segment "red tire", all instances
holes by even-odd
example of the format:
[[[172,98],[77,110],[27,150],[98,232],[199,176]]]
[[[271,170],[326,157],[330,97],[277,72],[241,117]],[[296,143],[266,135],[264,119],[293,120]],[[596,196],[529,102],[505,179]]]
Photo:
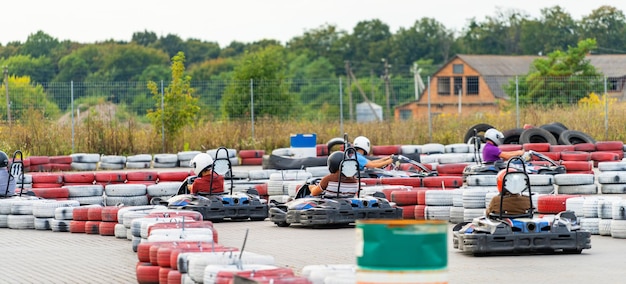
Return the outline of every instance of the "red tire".
[[[92,172],[65,172],[67,173],[63,173],[63,179],[64,183],[68,183],[87,184],[92,184],[95,180],[95,174]]]
[[[418,205],[407,205],[403,206],[398,206],[401,207],[403,209],[402,213],[403,219],[414,220],[415,218],[415,207]]]
[[[118,215],[117,215],[120,208],[121,207],[113,206],[106,206],[102,208],[101,213],[101,220],[107,222],[118,222]]]
[[[415,205],[419,203],[417,203],[417,198],[418,192],[416,191],[409,191],[397,190],[391,192],[390,195],[391,198],[390,201],[394,202],[399,206]],[[413,213],[410,214],[413,215]]]
[[[590,162],[586,161],[562,161],[561,164],[562,165],[566,168],[567,173],[572,173],[572,171],[588,171],[592,170],[593,166],[594,165]]]
[[[88,207],[87,213],[88,221],[102,221],[102,213],[103,207],[99,206],[95,207]]]
[[[96,172],[95,175],[95,179],[96,183],[112,184],[117,183],[123,183],[126,181],[127,177],[126,178],[126,173],[122,172]]]
[[[623,151],[624,143],[621,141],[597,141],[595,145],[596,147],[596,151],[617,151],[615,150]]]
[[[52,156],[50,157],[49,158],[49,163],[54,164],[71,164],[73,161],[71,156]]]
[[[361,178],[360,180],[362,184],[370,186],[371,185],[380,185],[380,182],[378,178]]]
[[[375,156],[384,156],[396,154],[401,154],[401,146],[399,145],[376,145],[372,146],[372,152],[371,154]]]
[[[115,225],[119,223],[118,222],[114,222],[108,221],[110,222],[104,222],[104,221],[99,223],[99,228],[98,230],[100,235],[103,236],[115,236]]]
[[[453,163],[451,164],[440,164],[437,166],[437,170],[438,174],[447,175],[462,175],[463,172],[467,165],[470,165],[470,163]]]
[[[160,267],[159,272],[159,283],[169,283],[168,281],[168,277],[169,273],[171,270],[170,268]]]
[[[265,153],[264,150],[240,150],[238,153],[239,157],[243,159],[254,158],[262,158]],[[324,146],[326,146],[325,143]]]
[[[557,161],[561,160],[561,153],[559,152],[543,152],[539,153],[542,154],[551,159],[555,161]],[[542,160],[535,156],[532,156],[532,160],[535,161],[542,161]]]
[[[88,234],[99,234],[99,229],[101,221],[86,221],[85,226],[85,233]]]
[[[32,183],[34,184],[39,183],[58,184],[62,184],[64,180],[63,179],[63,174],[61,173],[38,173],[36,174],[32,174]]]
[[[154,171],[132,171],[126,173],[126,177],[127,181],[151,181],[155,182],[156,181],[158,177],[158,173]]]
[[[414,215],[416,220],[424,220],[425,218],[425,213],[426,205],[422,204],[418,204],[420,205],[416,205],[414,209]]]
[[[537,209],[538,213],[551,214],[555,214],[566,210],[566,200],[570,198],[575,197],[575,195],[539,195],[537,203]]]
[[[579,144],[575,144],[574,147],[575,151],[580,151],[591,152],[596,151],[596,147],[594,143],[581,143]]]
[[[390,201],[392,200],[392,195],[391,197],[392,192],[399,191],[408,191],[412,189],[408,187],[402,187],[398,188],[394,187],[390,187],[388,188],[383,188],[381,191],[385,196],[386,199]]]
[[[523,146],[519,144],[502,144],[504,145],[500,145],[497,147],[501,149],[501,151],[513,151],[522,150],[522,148]]]
[[[47,164],[50,163],[50,160],[48,156],[31,156],[28,158],[30,162],[30,166],[37,165]]]
[[[56,188],[61,187],[64,185],[60,183],[34,183],[30,186],[32,186],[32,188]]]
[[[159,182],[168,181],[183,181],[189,176],[189,172],[187,171],[168,171],[164,172],[159,172],[158,175],[158,180]]]
[[[385,185],[404,185],[412,187],[421,187],[422,182],[420,178],[410,177],[385,177],[378,179],[378,183]]]
[[[425,205],[425,195],[427,190],[430,190],[427,188],[422,188],[417,190],[418,192],[418,193],[417,197],[418,205]]]
[[[260,184],[255,184],[254,187],[260,195],[268,195],[268,191],[267,193],[268,188],[268,184],[267,183],[264,183]]]
[[[159,284],[159,274],[160,266],[153,266],[149,263],[143,263],[139,262],[136,267],[136,277],[139,284]]]
[[[561,159],[564,161],[588,161],[591,159],[591,155],[589,152],[579,151],[564,151],[562,152],[561,153]]]
[[[551,144],[549,143],[524,143],[522,146],[523,150],[527,151],[532,150],[538,152],[549,152],[550,150]]]
[[[320,157],[323,156],[327,156],[329,155],[328,151],[328,147],[327,144],[317,144],[316,147],[316,156]]]
[[[424,177],[422,180],[422,185],[423,187],[444,189],[458,188],[463,185],[463,178],[460,176],[433,176],[429,177]]]
[[[590,158],[594,161],[594,163],[597,167],[597,162],[610,161],[620,161],[621,159],[618,153],[606,151],[598,151],[594,152],[591,152]]]
[[[85,233],[85,226],[88,221],[81,221],[71,220],[69,226],[69,231],[72,233]]]
[[[81,206],[73,209],[72,214],[74,222],[75,221],[88,221],[88,211],[90,207],[85,206]]]
[[[573,145],[551,145],[550,150],[550,152],[554,152],[571,151],[575,151],[575,146]]]
[[[31,191],[38,197],[47,199],[51,199],[68,198],[69,196],[69,190],[66,188],[59,187],[56,187],[52,188],[31,188],[30,191]]]
[[[241,161],[241,165],[262,165],[262,162],[263,158],[242,158]]]
[[[165,283],[170,284],[181,284],[182,278],[182,276],[180,272],[176,270],[170,270],[168,274],[167,282]]]
[[[399,170],[406,171],[418,171],[418,172],[422,171],[421,169],[409,163],[401,163],[399,167]],[[423,164],[427,169],[432,170],[433,168],[434,167],[430,164]]]

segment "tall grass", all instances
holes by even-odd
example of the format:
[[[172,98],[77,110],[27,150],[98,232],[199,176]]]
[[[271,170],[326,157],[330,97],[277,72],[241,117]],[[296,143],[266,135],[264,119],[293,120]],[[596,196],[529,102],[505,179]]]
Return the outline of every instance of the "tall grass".
[[[301,133],[317,133],[317,143],[325,143],[329,140],[347,133],[351,139],[360,135],[367,136],[374,145],[398,145],[436,143],[446,144],[461,143],[467,131],[475,124],[484,123],[490,124],[503,131],[527,124],[538,126],[554,122],[561,122],[570,129],[584,132],[599,141],[626,141],[626,105],[621,103],[611,103],[608,115],[608,128],[605,127],[605,110],[604,105],[596,103],[565,107],[555,107],[551,108],[533,107],[520,109],[518,126],[515,111],[504,111],[496,113],[474,114],[446,114],[432,117],[432,132],[429,131],[428,117],[422,117],[416,120],[373,122],[367,123],[345,122],[341,125],[338,121],[291,121],[268,118],[257,119],[253,126],[250,121],[245,120],[204,122],[187,126],[179,137],[162,137],[151,125],[143,123],[135,118],[103,113],[93,113],[77,121],[72,129],[72,123],[47,120],[36,111],[31,111],[31,115],[25,120],[15,122],[11,125],[0,125],[0,150],[10,153],[19,149],[26,155],[44,155],[51,156],[75,153],[98,153],[112,155],[131,155],[143,153],[176,153],[180,151],[213,149],[222,146],[239,150],[250,149],[260,149],[268,151],[278,148],[289,147],[291,134]]]

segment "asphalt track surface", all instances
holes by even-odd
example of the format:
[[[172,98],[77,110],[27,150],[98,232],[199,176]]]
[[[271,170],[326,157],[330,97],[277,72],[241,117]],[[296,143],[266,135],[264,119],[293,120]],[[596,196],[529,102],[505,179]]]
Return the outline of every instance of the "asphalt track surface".
[[[78,233],[10,229],[2,228],[0,232],[0,283],[136,283],[135,266],[138,261],[130,241],[113,237]],[[476,257],[464,254],[452,248],[451,223],[448,235],[448,283],[624,283],[626,267],[626,240],[596,235],[592,235],[592,248],[584,251],[579,255],[525,255]],[[214,225],[218,233],[220,245],[242,247],[247,232],[245,251],[273,255],[277,265],[292,268],[298,274],[305,265],[322,264],[356,264],[355,249],[355,231],[353,227],[317,229],[293,226],[281,229],[267,220],[255,222],[221,222]]]

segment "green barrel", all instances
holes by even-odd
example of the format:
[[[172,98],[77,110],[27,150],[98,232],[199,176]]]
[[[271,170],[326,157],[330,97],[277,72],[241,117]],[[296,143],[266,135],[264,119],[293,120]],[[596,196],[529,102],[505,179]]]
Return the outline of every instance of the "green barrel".
[[[357,264],[359,269],[378,270],[439,270],[447,268],[447,223],[443,221],[425,220],[358,220],[356,224],[356,248]]]

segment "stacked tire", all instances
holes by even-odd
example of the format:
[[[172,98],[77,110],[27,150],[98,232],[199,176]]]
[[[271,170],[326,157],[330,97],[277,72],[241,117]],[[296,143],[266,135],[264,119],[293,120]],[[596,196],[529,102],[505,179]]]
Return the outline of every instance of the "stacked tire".
[[[121,205],[128,206],[137,206],[148,205],[147,187],[146,184],[138,183],[128,183],[126,184],[110,184],[104,187],[104,191],[106,196],[105,201],[105,206],[117,206]]]
[[[126,168],[129,169],[142,169],[151,168],[152,160],[152,155],[148,154],[137,154],[139,155],[134,155],[126,157]]]
[[[199,151],[183,151],[177,153],[178,162],[178,166],[181,167],[186,168],[190,167],[190,162],[196,155],[202,153]]]
[[[126,161],[126,157],[125,156],[117,155],[102,155],[100,159],[99,169],[104,170],[121,170],[125,168]]]
[[[68,199],[78,201],[82,205],[100,205],[104,204],[104,198],[103,194],[104,190],[103,186],[99,184],[94,184],[90,185],[78,185],[62,186],[68,190]]]
[[[69,155],[72,157],[72,161],[71,166],[72,170],[81,171],[93,171],[97,169],[98,163],[100,160],[100,154],[90,153],[77,153]]]
[[[170,154],[164,153],[162,154],[155,154],[154,156],[153,165],[152,163],[153,168],[174,168],[178,166],[178,155],[176,154]]]
[[[621,161],[619,162],[599,162],[598,167],[599,172],[597,176],[597,180],[599,184],[601,194],[622,194],[626,193],[626,161]]]

